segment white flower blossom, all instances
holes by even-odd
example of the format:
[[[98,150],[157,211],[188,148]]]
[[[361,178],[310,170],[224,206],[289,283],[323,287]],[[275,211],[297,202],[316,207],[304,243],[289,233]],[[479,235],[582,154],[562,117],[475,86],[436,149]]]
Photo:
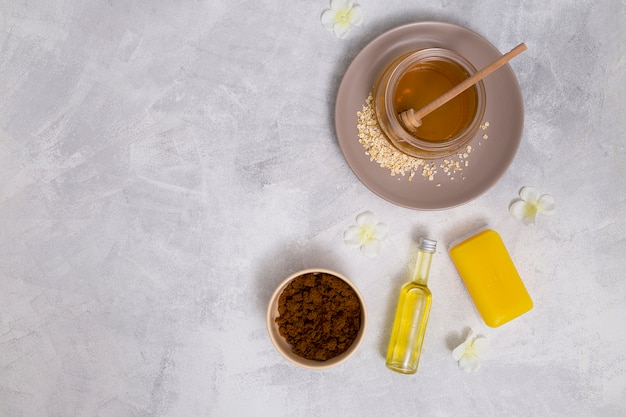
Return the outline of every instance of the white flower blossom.
[[[371,211],[365,211],[357,216],[356,221],[358,225],[353,225],[347,228],[344,233],[344,243],[350,247],[359,248],[364,255],[368,257],[374,257],[378,255],[382,248],[382,242],[389,236],[389,229],[387,225],[381,222],[378,222],[374,215]]]
[[[556,209],[554,198],[549,194],[544,194],[540,196],[535,188],[526,186],[521,189],[519,195],[520,198],[512,203],[509,209],[511,214],[515,219],[520,220],[526,225],[535,224],[535,218],[537,213],[552,214]]]
[[[351,0],[330,0],[330,8],[323,11],[321,18],[322,23],[326,29],[334,33],[337,37],[341,39],[345,38],[347,34],[352,27],[360,26],[363,20],[363,14],[360,6]]]
[[[452,355],[453,359],[458,362],[459,367],[466,372],[473,372],[479,370],[481,363],[481,358],[484,358],[488,353],[490,348],[488,339],[483,336],[476,336],[471,328],[470,331],[465,341],[453,350]]]

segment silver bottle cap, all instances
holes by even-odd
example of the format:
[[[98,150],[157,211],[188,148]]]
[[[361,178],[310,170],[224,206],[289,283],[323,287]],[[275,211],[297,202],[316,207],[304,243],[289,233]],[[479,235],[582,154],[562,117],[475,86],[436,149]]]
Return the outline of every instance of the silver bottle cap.
[[[424,238],[420,237],[419,239],[419,243],[418,245],[419,249],[429,252],[435,252],[437,242],[434,240]]]

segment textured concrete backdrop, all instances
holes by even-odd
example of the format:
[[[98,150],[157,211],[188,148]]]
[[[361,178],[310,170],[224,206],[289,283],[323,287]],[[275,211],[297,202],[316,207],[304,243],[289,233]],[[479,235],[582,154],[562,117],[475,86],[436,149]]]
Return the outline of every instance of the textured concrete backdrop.
[[[625,1],[360,0],[365,18],[343,41],[324,29],[319,18],[328,0],[161,1],[0,0],[0,416],[393,416],[622,416],[626,414],[625,170]],[[523,141],[514,163],[498,184],[476,200],[455,209],[428,213],[398,207],[375,196],[353,175],[340,152],[332,120],[335,97],[341,77],[356,54],[373,38],[402,23],[435,19],[463,25],[484,36],[503,52],[524,40],[530,49],[512,63],[523,93],[526,115]],[[334,369],[314,373],[296,368],[279,356],[267,337],[264,318],[267,301],[276,284],[296,270],[314,266],[333,268],[352,278],[364,295],[371,316],[366,340],[354,358]],[[484,223],[500,232],[536,304],[532,312],[500,328],[492,330],[482,324],[447,254],[446,243]],[[407,377],[386,370],[383,358],[399,287],[408,279],[413,243],[422,232],[439,241],[430,280],[434,303],[418,375]],[[344,246],[341,234],[363,210],[371,210],[392,229],[381,255],[371,260]],[[529,228],[509,217],[508,206],[525,184],[554,195],[558,211]],[[449,354],[470,326],[490,339],[493,351],[477,374],[463,374]]]

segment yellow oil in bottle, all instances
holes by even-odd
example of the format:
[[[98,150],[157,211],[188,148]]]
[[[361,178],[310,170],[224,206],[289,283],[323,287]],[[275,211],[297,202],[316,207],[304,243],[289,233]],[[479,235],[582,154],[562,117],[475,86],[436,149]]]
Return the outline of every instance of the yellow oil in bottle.
[[[419,251],[414,274],[413,280],[403,287],[400,294],[386,359],[386,366],[393,371],[406,374],[413,374],[417,371],[433,296],[427,286],[427,282],[432,256],[435,250],[436,242],[428,239],[420,239]]]

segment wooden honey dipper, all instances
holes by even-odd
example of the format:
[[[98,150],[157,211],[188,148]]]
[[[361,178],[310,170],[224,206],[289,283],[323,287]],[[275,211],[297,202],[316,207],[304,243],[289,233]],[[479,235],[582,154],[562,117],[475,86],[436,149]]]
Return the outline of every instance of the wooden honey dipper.
[[[409,131],[415,132],[422,125],[422,118],[454,98],[486,77],[507,63],[512,59],[526,50],[527,46],[523,43],[520,44],[485,67],[460,83],[439,97],[417,111],[411,108],[403,112],[399,115],[402,122]]]

